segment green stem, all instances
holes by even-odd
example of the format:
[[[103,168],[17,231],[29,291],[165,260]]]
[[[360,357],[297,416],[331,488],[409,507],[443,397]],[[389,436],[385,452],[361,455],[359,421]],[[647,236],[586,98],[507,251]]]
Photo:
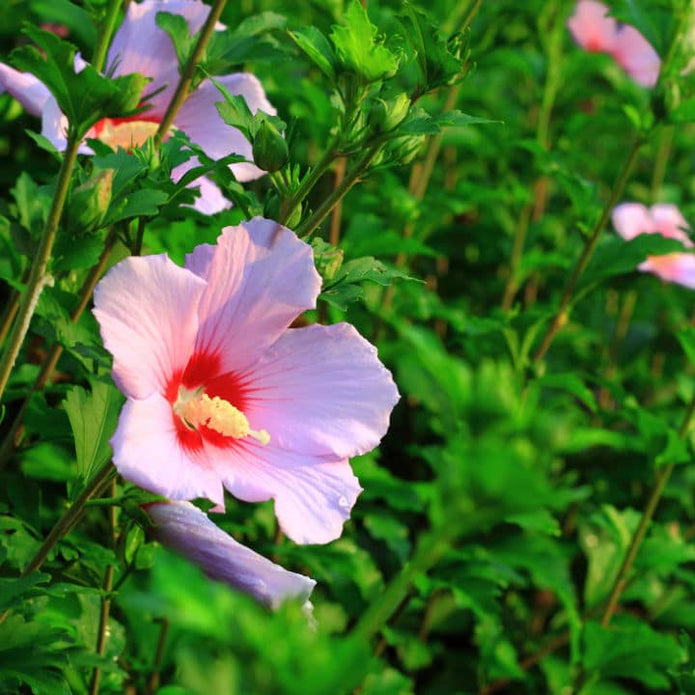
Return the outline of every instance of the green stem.
[[[86,502],[92,497],[100,493],[108,482],[117,473],[112,463],[108,462],[91,479],[75,501],[62,515],[43,542],[34,556],[21,574],[22,578],[40,569],[55,545],[72,530],[85,510]],[[0,615],[0,625],[5,620],[12,610],[10,608]]]
[[[63,351],[62,345],[55,344],[44,361],[30,392],[25,398],[15,416],[11,426],[0,446],[0,470],[4,466],[15,445],[17,434],[23,422],[24,415],[29,405],[32,394],[43,390],[51,376]],[[104,249],[96,265],[90,270],[81,287],[78,304],[70,316],[72,323],[76,324],[84,311],[93,292],[95,286],[107,264],[108,259],[117,239],[115,229],[111,229],[106,239]]]
[[[381,143],[374,143],[367,151],[364,156],[352,170],[348,172],[343,180],[322,203],[313,214],[302,223],[296,230],[298,236],[304,238],[309,237],[323,220],[331,211],[334,207],[350,190],[366,172],[375,157],[381,148]]]
[[[116,473],[113,463],[108,462],[95,474],[75,501],[65,512],[55,525],[21,575],[25,576],[39,569],[43,564],[56,543],[69,533],[78,521],[85,509],[86,502],[92,497],[98,494]]]
[[[296,208],[307,196],[313,189],[316,184],[332,164],[337,155],[336,150],[339,138],[335,137],[326,149],[318,163],[313,167],[305,177],[293,195],[283,202],[281,215],[280,224],[285,224]]]
[[[104,656],[106,645],[111,602],[111,593],[113,588],[114,570],[114,564],[109,564],[106,568],[103,581],[100,614],[95,651],[98,656]],[[117,516],[117,509],[112,507],[108,514],[111,542],[111,547],[115,550],[117,542],[116,532]],[[93,668],[90,686],[89,695],[98,695],[101,676],[101,670],[98,665]],[[116,495],[116,479],[110,479],[110,493],[112,497]]]
[[[582,253],[571,275],[563,292],[558,309],[533,357],[533,362],[540,362],[545,355],[558,331],[565,325],[568,319],[570,304],[579,279],[584,271],[596,247],[612,211],[623,192],[644,141],[643,137],[638,137],[633,144],[616,183],[599,219],[595,225],[585,245]]]
[[[97,72],[102,72],[104,68],[108,49],[115,27],[121,4],[121,0],[111,0],[109,4],[105,21],[99,27],[97,42],[91,63]]]
[[[421,537],[413,557],[386,588],[377,601],[373,602],[359,620],[352,633],[358,641],[370,640],[378,633],[406,598],[415,579],[424,573],[437,562],[450,546],[451,540],[448,533],[438,532],[431,532]]]
[[[42,290],[49,280],[46,271],[58,230],[60,220],[67,195],[72,172],[76,162],[80,140],[73,131],[68,140],[58,176],[54,197],[44,231],[41,237],[15,321],[0,362],[0,401],[1,401],[16,359],[27,332]]]
[[[201,59],[208,43],[213,34],[216,25],[226,4],[226,0],[215,0],[192,53],[181,72],[181,76],[176,90],[169,104],[157,131],[156,138],[161,141],[167,135],[180,108],[187,99],[197,66]]]
[[[613,586],[605,609],[601,619],[601,625],[606,628],[617,608],[621,596],[628,582],[628,576],[646,534],[648,528],[668,482],[676,465],[672,463],[662,467],[658,472],[655,481],[654,487],[648,500],[639,523]],[[681,439],[685,439],[691,427],[695,411],[695,397],[693,397],[687,410],[678,433]]]

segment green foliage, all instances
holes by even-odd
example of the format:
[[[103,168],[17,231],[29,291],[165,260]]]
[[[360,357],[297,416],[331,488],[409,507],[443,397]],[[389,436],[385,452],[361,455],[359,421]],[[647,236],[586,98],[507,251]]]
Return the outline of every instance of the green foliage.
[[[695,225],[691,177],[695,78],[682,70],[693,56],[689,41],[673,44],[686,0],[607,0],[612,16],[639,29],[667,63],[654,91],[637,84],[610,55],[579,49],[566,28],[573,2],[349,2],[295,3],[255,0],[228,4],[195,72],[193,89],[209,78],[218,88],[217,113],[251,143],[252,160],[269,174],[240,182],[229,167],[247,160],[234,152],[215,160],[182,127],[124,150],[90,138],[73,171],[45,283],[4,396],[0,417],[0,692],[87,694],[97,668],[100,693],[420,694],[479,693],[610,695],[695,691],[695,599],[692,405],[695,389],[692,274],[681,285],[638,270],[645,260],[693,250],[656,232],[624,241],[611,227],[609,206],[634,141],[645,141],[616,202],[672,203]],[[279,534],[272,501],[250,504],[227,496],[224,513],[210,517],[235,539],[286,568],[316,579],[311,607],[289,602],[272,613],[155,543],[147,504],[163,499],[118,476],[103,480],[122,403],[89,301],[95,279],[128,254],[167,254],[179,265],[197,244],[214,244],[221,230],[261,214],[297,230],[310,245],[323,284],[318,306],[295,324],[349,322],[376,347],[402,394],[380,447],[350,461],[363,489],[340,538],[326,545],[299,546]],[[145,78],[75,69],[76,51],[92,57],[112,0],[33,2],[0,6],[0,46],[16,67],[44,81],[80,139],[99,118],[152,118],[141,102]],[[1,305],[11,314],[16,292],[24,291],[49,217],[62,156],[8,92],[0,95],[0,253]],[[243,96],[230,94],[216,76],[245,71],[256,75],[278,115],[254,112]],[[171,4],[155,18],[183,67],[199,38]],[[605,611],[654,489],[658,498],[614,611]],[[232,206],[210,216],[193,207],[212,182]],[[607,221],[585,265],[579,265],[600,220]],[[66,533],[43,553],[42,542],[67,519]],[[90,482],[101,481],[93,497],[79,507]],[[41,26],[56,22],[71,43]],[[16,38],[23,21],[34,47]],[[174,183],[172,172],[186,163],[190,168]]]
[[[112,80],[101,76],[89,64],[77,73],[75,66],[75,47],[50,32],[29,26],[24,30],[43,52],[32,46],[24,46],[13,53],[13,64],[19,69],[33,74],[48,87],[62,111],[67,117],[74,136],[80,139],[100,118],[127,116],[135,112],[139,104],[142,91],[148,80],[141,75],[133,74],[119,77]]]

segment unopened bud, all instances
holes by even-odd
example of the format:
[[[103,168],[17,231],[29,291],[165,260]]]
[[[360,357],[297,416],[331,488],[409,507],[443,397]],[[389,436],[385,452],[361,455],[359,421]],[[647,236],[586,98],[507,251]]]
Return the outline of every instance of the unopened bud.
[[[114,169],[107,169],[100,172],[81,185],[75,188],[72,192],[66,217],[68,225],[75,234],[89,233],[98,228],[107,211],[110,204]]]
[[[394,129],[404,120],[408,113],[411,104],[409,96],[405,93],[401,93],[394,98],[389,100],[377,99],[369,115],[369,122],[379,132],[388,132]]]
[[[253,140],[253,146],[252,150],[254,163],[266,172],[274,172],[279,170],[284,166],[288,159],[288,149],[286,141],[278,130],[272,123],[267,120],[263,120],[260,124]]]

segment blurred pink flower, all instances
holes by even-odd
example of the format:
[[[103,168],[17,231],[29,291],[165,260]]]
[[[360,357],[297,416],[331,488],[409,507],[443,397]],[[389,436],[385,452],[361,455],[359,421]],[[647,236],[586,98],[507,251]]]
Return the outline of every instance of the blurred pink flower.
[[[624,203],[615,207],[612,214],[613,225],[620,236],[629,241],[641,234],[657,234],[680,241],[686,248],[693,248],[694,244],[685,230],[689,229],[689,225],[675,205],[669,204],[656,204],[650,208],[638,203]],[[676,252],[657,256],[650,256],[637,267],[641,270],[652,273],[667,281],[676,283],[695,289],[695,254],[683,252]]]
[[[609,9],[602,3],[595,0],[578,0],[573,14],[568,21],[568,26],[576,43],[587,51],[608,53],[634,81],[645,87],[652,87],[657,83],[661,62],[658,54],[642,35],[632,26],[619,24],[616,20],[608,15]]]
[[[269,608],[276,609],[285,599],[296,599],[302,601],[308,610],[312,607],[308,600],[316,581],[304,576],[284,569],[239,543],[218,527],[200,510],[188,502],[158,502],[146,505],[145,509],[155,525],[151,532],[156,540],[200,566],[210,578],[229,584],[234,588],[249,594]]]
[[[95,124],[85,137],[99,139],[115,148],[139,145],[156,132],[179,80],[178,61],[170,36],[156,25],[156,14],[163,11],[181,15],[186,19],[192,33],[199,32],[211,8],[198,0],[145,0],[140,3],[130,2],[125,18],[115,34],[108,53],[106,73],[116,76],[138,72],[152,79],[145,91],[152,93],[161,89],[148,103],[151,107],[139,115],[123,119],[105,119]],[[219,159],[234,152],[250,160],[229,166],[236,178],[242,182],[257,178],[265,173],[252,163],[252,147],[239,130],[228,125],[219,116],[215,104],[224,100],[219,90],[210,80],[204,80],[188,98],[175,117],[173,128],[182,131],[212,159]],[[42,116],[42,134],[62,151],[66,145],[66,120],[47,88],[34,76],[20,72],[0,63],[0,85],[20,101],[30,113]],[[233,95],[242,95],[253,113],[259,110],[272,114],[276,113],[257,78],[249,73],[235,73],[215,78]],[[201,179],[190,185],[200,186],[200,196],[194,206],[203,213],[212,214],[231,206],[217,187],[210,179]],[[174,169],[171,176],[176,182],[189,170],[199,164],[194,157]],[[77,55],[74,68],[79,71],[86,63]],[[84,144],[80,151],[88,155],[92,151]]]
[[[298,543],[324,543],[338,537],[361,489],[347,459],[374,449],[387,430],[390,412],[399,396],[390,374],[377,359],[375,348],[346,323],[287,329],[296,316],[314,306],[322,282],[314,267],[311,247],[274,221],[260,218],[224,229],[216,245],[200,245],[187,258],[183,269],[164,255],[125,259],[110,270],[94,291],[95,309],[105,346],[114,356],[113,378],[127,397],[112,444],[115,464],[124,477],[170,499],[208,498],[220,506],[224,504],[223,487],[242,500],[253,502],[274,499],[276,515],[284,532]]]

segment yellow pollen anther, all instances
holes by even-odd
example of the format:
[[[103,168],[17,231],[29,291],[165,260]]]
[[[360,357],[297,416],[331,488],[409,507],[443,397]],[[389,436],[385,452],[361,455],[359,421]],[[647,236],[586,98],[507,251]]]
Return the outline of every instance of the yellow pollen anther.
[[[189,426],[195,429],[204,426],[215,431],[224,436],[239,438],[250,436],[264,445],[269,444],[270,436],[266,430],[257,431],[250,429],[248,420],[242,411],[232,405],[227,401],[217,396],[211,398],[204,393],[197,397],[184,401],[176,410]]]

